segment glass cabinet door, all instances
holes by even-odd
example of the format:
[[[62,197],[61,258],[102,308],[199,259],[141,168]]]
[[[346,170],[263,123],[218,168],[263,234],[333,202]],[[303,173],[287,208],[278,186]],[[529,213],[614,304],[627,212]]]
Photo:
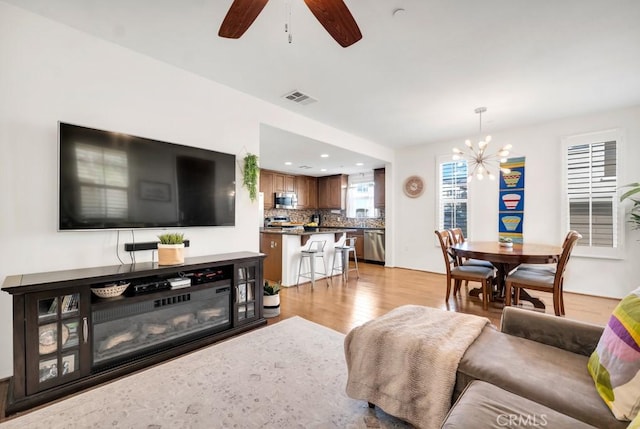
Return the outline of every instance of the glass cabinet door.
[[[246,321],[255,319],[257,317],[256,300],[255,296],[257,281],[257,267],[254,265],[240,265],[237,269],[236,298],[237,319],[239,323]]]
[[[54,296],[43,296],[39,294],[35,299],[37,322],[33,325],[36,334],[31,341],[37,346],[31,349],[36,353],[29,353],[27,357],[30,367],[26,370],[32,375],[28,378],[27,389],[29,394],[70,380],[80,376],[80,364],[81,336],[88,335],[88,324],[87,317],[82,317],[81,306],[81,294],[76,292]],[[37,377],[31,371],[34,366],[37,370]]]

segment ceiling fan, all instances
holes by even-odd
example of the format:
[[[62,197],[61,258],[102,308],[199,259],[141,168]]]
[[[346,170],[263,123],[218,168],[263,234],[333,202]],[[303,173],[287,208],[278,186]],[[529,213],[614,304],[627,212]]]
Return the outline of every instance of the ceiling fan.
[[[361,39],[362,35],[357,24],[343,0],[303,0],[317,19],[331,36],[343,47],[348,47]],[[221,25],[218,35],[221,37],[239,39],[252,24],[269,0],[234,0]]]

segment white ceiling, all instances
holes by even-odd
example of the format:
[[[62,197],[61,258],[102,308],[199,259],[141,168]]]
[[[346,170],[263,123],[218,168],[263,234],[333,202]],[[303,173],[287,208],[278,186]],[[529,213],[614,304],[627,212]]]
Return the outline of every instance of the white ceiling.
[[[226,85],[356,135],[393,148],[466,137],[477,132],[478,122],[475,107],[488,106],[482,128],[488,132],[640,104],[640,0],[572,0],[550,1],[512,0],[377,0],[345,0],[363,34],[363,39],[348,48],[339,47],[300,0],[270,0],[249,30],[239,40],[221,39],[216,34],[232,0],[2,0]],[[279,169],[270,159],[280,161],[298,145],[313,149],[303,153],[297,164],[315,163],[316,149],[331,149],[330,142],[294,142],[284,149],[268,139],[261,141],[261,166]],[[320,101],[303,107],[281,98],[294,88],[308,94]],[[292,44],[288,43],[284,28],[287,1],[291,3]],[[339,159],[344,169],[359,156],[345,151]],[[276,130],[269,130],[276,141],[283,140]],[[404,12],[393,14],[400,7]]]

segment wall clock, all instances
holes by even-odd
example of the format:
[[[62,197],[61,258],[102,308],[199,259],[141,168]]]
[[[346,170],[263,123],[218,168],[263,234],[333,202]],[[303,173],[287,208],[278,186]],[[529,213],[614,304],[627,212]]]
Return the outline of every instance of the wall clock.
[[[405,194],[411,198],[415,198],[419,196],[423,193],[424,189],[424,182],[422,178],[414,175],[407,178],[404,183],[403,188]]]

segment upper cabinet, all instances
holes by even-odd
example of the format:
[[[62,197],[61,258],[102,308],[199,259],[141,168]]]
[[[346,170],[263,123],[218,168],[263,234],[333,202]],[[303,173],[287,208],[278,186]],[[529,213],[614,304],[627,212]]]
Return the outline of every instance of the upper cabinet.
[[[264,209],[273,209],[275,205],[274,196],[274,172],[260,169],[260,180],[259,185],[260,192],[264,193]]]
[[[315,177],[305,176],[295,176],[295,191],[297,195],[297,208],[302,209],[316,209],[318,206],[318,182]]]
[[[378,169],[374,169],[374,208],[385,208],[385,168],[380,168]]]
[[[297,193],[297,208],[302,209],[316,209],[318,200],[317,178],[308,176],[295,176],[269,170],[260,169],[260,190],[264,195],[264,209],[273,209],[275,206],[274,193]]]
[[[323,209],[339,209],[344,210],[346,206],[347,175],[336,175],[332,176],[318,177],[318,208]]]
[[[282,173],[273,172],[273,192],[280,193],[293,193],[295,186],[295,176],[291,175],[287,175]]]

